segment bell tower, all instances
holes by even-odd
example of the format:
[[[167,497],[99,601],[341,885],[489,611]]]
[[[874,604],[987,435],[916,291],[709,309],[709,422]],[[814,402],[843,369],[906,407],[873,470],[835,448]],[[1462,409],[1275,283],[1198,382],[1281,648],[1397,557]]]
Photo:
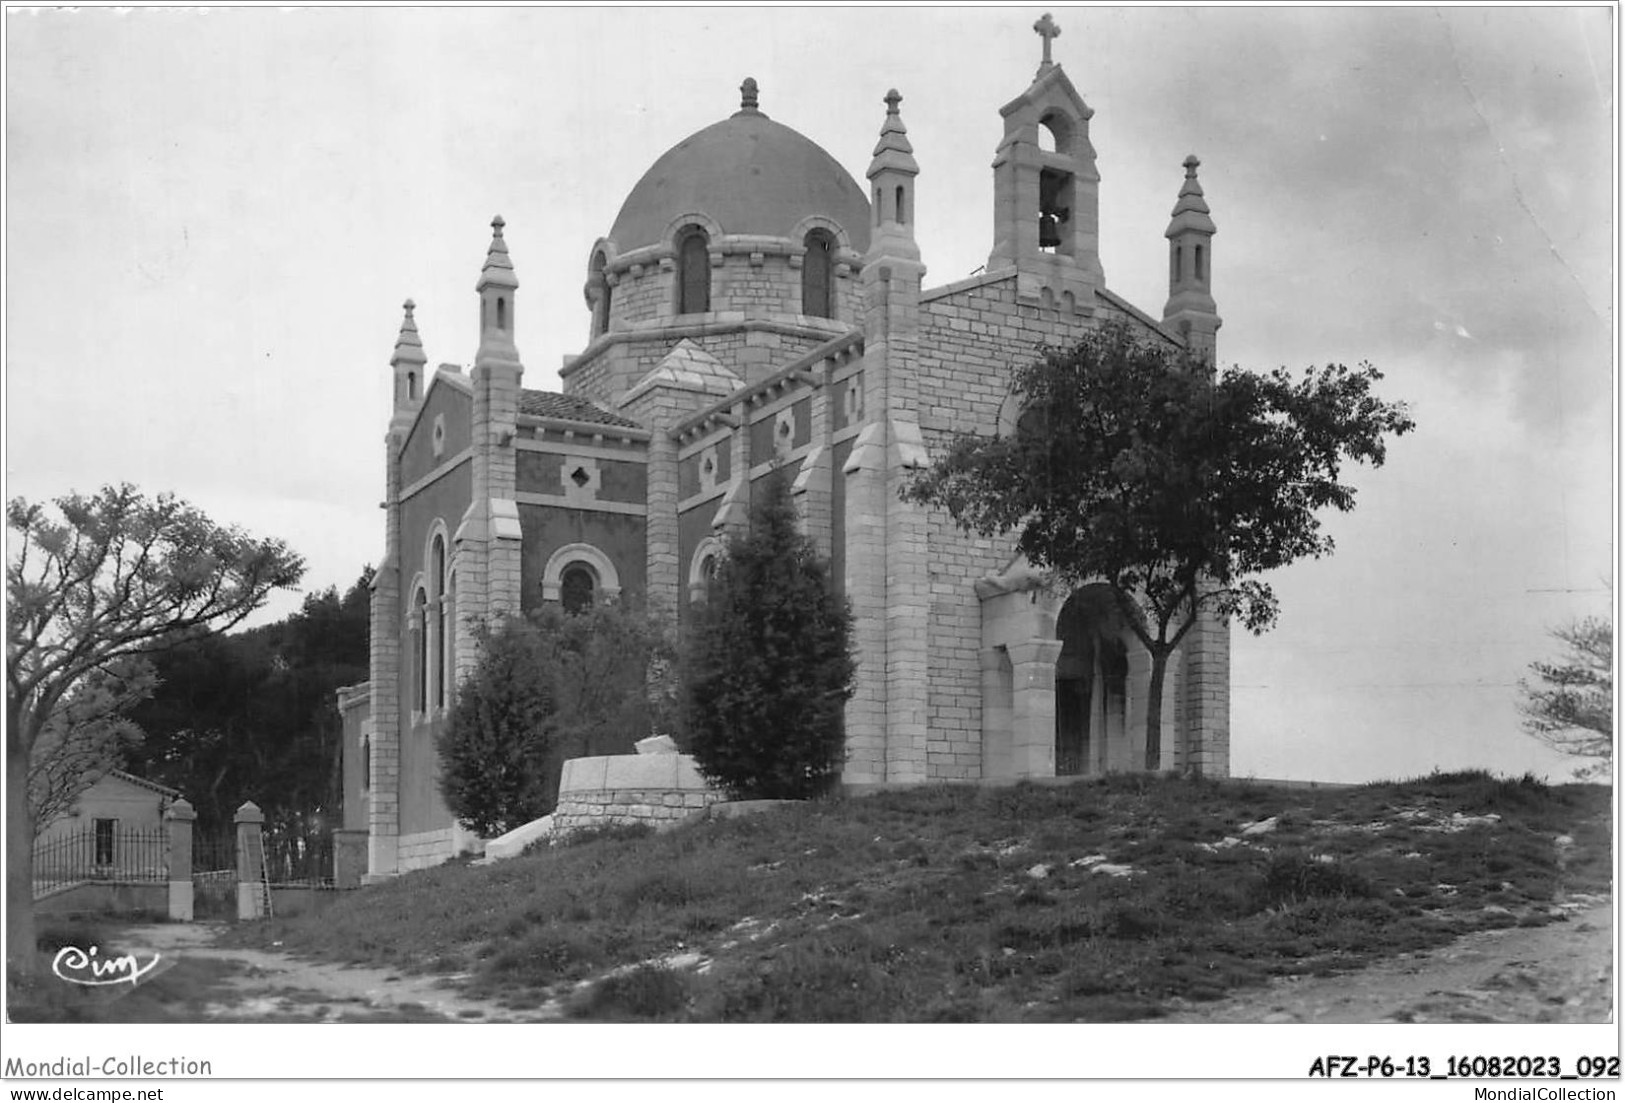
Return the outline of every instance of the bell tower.
[[[995,187],[994,245],[986,268],[991,272],[1015,267],[1020,298],[1092,314],[1095,291],[1105,284],[1099,256],[1098,171],[1088,128],[1093,113],[1051,55],[1052,42],[1061,32],[1048,12],[1033,27],[1043,40],[1043,57],[1032,85],[1001,109],[1005,132],[994,159]]]

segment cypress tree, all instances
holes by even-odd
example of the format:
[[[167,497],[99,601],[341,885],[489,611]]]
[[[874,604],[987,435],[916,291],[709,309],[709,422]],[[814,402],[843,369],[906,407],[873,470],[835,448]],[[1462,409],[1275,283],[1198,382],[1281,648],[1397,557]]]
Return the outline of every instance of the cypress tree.
[[[844,599],[835,594],[828,564],[798,529],[787,477],[777,472],[758,485],[747,536],[732,540],[703,604],[697,607],[686,648],[683,684],[688,706],[688,744],[702,775],[736,799],[802,799],[825,793],[837,779],[844,757],[843,707],[852,694],[855,669],[851,643],[851,614]]]

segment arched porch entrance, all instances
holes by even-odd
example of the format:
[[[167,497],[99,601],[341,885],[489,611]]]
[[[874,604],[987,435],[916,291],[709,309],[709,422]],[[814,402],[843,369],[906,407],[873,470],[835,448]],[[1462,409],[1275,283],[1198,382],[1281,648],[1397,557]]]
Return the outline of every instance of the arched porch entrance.
[[[1086,585],[1062,597],[1019,555],[1004,571],[978,580],[974,585],[982,610],[982,778],[1014,779],[1143,770],[1151,656],[1130,629],[1105,584]],[[1192,710],[1180,704],[1185,682],[1182,660],[1171,661],[1165,683],[1162,713],[1162,767],[1178,766],[1184,749],[1180,726]]]
[[[1139,646],[1123,621],[1122,613],[1107,586],[1095,585],[1080,588],[1066,600],[1057,618],[1056,632],[1062,646],[1055,668],[1055,771],[1057,776],[1094,775],[1105,773],[1112,758],[1111,749],[1123,747],[1127,738],[1130,645]]]

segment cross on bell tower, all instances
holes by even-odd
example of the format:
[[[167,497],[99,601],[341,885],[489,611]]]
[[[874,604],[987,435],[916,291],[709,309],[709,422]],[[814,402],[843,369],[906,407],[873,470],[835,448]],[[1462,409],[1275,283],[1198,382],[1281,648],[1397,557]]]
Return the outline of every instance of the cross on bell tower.
[[[1043,50],[1042,61],[1039,71],[1040,75],[1050,69],[1053,65],[1051,54],[1052,40],[1061,34],[1061,30],[1050,13],[1046,13],[1033,25],[1033,29],[1043,40]]]

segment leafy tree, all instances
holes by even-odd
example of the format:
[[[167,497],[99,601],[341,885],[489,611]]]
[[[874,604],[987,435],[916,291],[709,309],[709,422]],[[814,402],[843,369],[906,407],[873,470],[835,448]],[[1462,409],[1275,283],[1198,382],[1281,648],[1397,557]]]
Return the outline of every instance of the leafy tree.
[[[1541,684],[1537,687],[1520,680],[1525,729],[1547,745],[1566,754],[1598,759],[1598,763],[1575,770],[1576,778],[1605,777],[1611,775],[1613,746],[1613,645],[1611,620],[1588,616],[1551,633],[1568,651],[1561,663],[1534,662],[1530,667]]]
[[[14,975],[30,976],[35,968],[32,870],[33,814],[27,796],[34,751],[54,713],[93,677],[111,678],[131,659],[143,657],[190,632],[232,627],[261,605],[273,590],[295,586],[303,572],[303,562],[280,541],[252,537],[237,528],[218,525],[198,509],[167,494],[149,499],[131,485],[109,486],[91,496],[72,494],[56,499],[54,509],[18,498],[8,502],[7,520],[12,533],[7,564],[7,958]]]
[[[557,707],[543,678],[539,676],[542,646],[540,636],[529,623],[515,618],[494,630],[481,629],[479,643],[480,658],[472,673],[458,686],[456,698],[438,744],[441,763],[440,788],[449,808],[461,824],[484,837],[497,836],[547,813],[544,791],[545,765],[551,749],[552,719]]]
[[[131,768],[180,790],[197,809],[199,838],[230,831],[236,808],[252,799],[264,812],[268,859],[282,875],[307,875],[325,852],[329,831],[340,815],[342,726],[335,702],[336,688],[367,679],[370,567],[342,594],[334,587],[307,595],[300,609],[281,621],[228,635],[199,635],[152,658],[162,685],[130,714],[145,732],[145,740],[130,752]]]
[[[632,753],[634,742],[653,731],[672,732],[676,718],[671,631],[662,615],[616,602],[596,604],[576,614],[548,605],[528,618],[513,618],[481,634],[479,662],[460,687],[439,742],[442,792],[458,822],[486,837],[499,835],[549,813],[555,807],[563,762],[574,757]]]
[[[151,664],[142,658],[131,658],[92,672],[67,694],[49,716],[32,750],[28,780],[28,801],[33,814],[35,838],[72,807],[83,792],[124,761],[126,753],[142,739],[141,729],[125,715],[131,708],[152,694],[156,679]]]
[[[960,435],[937,461],[905,488],[904,498],[944,507],[962,528],[985,535],[1019,533],[1020,551],[1066,586],[1102,581],[1109,585],[1130,627],[1151,657],[1145,767],[1160,767],[1161,709],[1167,662],[1204,610],[1239,620],[1255,634],[1267,630],[1277,618],[1278,600],[1260,574],[1334,550],[1315,513],[1325,507],[1352,510],[1356,491],[1340,481],[1342,462],[1383,464],[1386,438],[1415,427],[1403,405],[1384,402],[1372,393],[1382,374],[1367,364],[1354,372],[1337,364],[1294,378],[1282,368],[1266,376],[1234,368],[1218,373],[1193,354],[1140,340],[1128,326],[1117,322],[1088,333],[1072,348],[1051,350],[1014,372],[1012,391],[1024,409],[1013,430],[996,436]]]
[[[259,777],[268,770],[270,739],[261,737],[266,715],[265,689],[273,668],[274,654],[269,632],[263,627],[231,635],[199,634],[151,658],[160,683],[151,698],[132,709],[131,718],[144,732],[143,742],[129,751],[130,770],[181,791],[198,813],[197,832],[203,837],[230,826],[234,809],[245,799],[267,800]]]
[[[598,603],[574,615],[550,604],[531,616],[542,642],[541,672],[551,689],[556,708],[554,723],[558,765],[570,758],[633,752],[635,741],[653,733],[669,734],[681,740],[681,708],[676,686],[676,645],[674,628],[664,614],[617,601]],[[557,792],[557,769],[553,771],[551,790]]]
[[[747,536],[732,541],[703,604],[698,606],[686,648],[683,684],[687,699],[690,750],[705,777],[737,798],[807,798],[824,792],[837,778],[844,756],[843,709],[852,694],[856,665],[852,654],[850,610],[834,591],[827,564],[799,531],[787,480],[778,473],[758,485]]]

